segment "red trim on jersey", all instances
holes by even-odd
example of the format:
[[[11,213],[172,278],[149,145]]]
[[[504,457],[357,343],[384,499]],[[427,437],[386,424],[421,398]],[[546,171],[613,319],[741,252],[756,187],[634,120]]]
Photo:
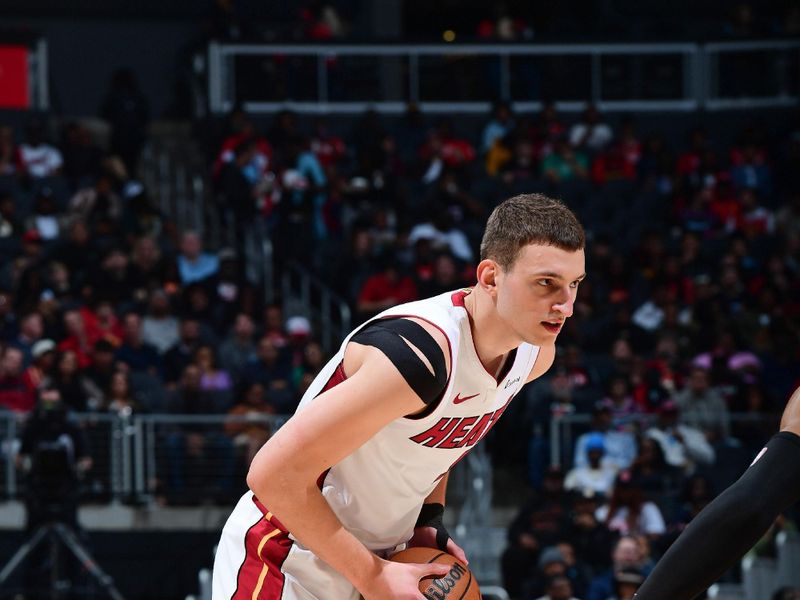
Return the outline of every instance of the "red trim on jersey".
[[[465,308],[465,297],[471,292],[467,290],[458,290],[451,295],[451,299],[453,306]]]
[[[341,361],[323,388],[317,396],[341,383],[347,379],[347,376],[343,367],[343,363]],[[320,474],[317,480],[317,486],[321,491],[325,480],[330,470],[330,467]]]
[[[245,558],[237,574],[237,588],[230,600],[251,600],[261,579],[260,591],[257,596],[260,600],[276,600],[281,597],[285,579],[282,569],[293,543],[285,529],[273,515],[253,496],[254,503],[265,516],[247,530],[245,537]]]
[[[323,388],[317,396],[341,383],[348,378],[346,374],[345,374],[343,366],[343,362],[341,361]]]

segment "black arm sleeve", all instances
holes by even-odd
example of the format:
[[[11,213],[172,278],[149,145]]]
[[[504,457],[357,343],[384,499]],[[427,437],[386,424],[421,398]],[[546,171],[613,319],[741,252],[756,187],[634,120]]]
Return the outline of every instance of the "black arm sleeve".
[[[447,381],[446,365],[443,353],[439,345],[427,331],[417,323],[403,318],[392,318],[371,322],[352,337],[351,341],[379,349],[394,365],[409,385],[426,404],[434,402],[443,391]],[[409,343],[418,349],[430,363],[433,371],[424,363],[409,345]]]
[[[638,592],[636,600],[691,600],[713,583],[763,535],[778,516],[800,498],[800,437],[790,432],[781,432],[773,437],[759,456],[742,477],[712,502],[691,522],[683,533],[664,555]]]

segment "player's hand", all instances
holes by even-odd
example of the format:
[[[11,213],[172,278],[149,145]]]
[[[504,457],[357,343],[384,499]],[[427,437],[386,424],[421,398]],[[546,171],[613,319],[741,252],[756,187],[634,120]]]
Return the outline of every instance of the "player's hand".
[[[437,531],[434,527],[424,526],[415,528],[414,533],[408,544],[409,547],[424,547],[440,549],[436,542]],[[468,561],[462,548],[456,544],[451,536],[447,542],[446,548],[443,550],[450,554],[466,565],[468,565]]]
[[[426,600],[425,596],[419,591],[419,583],[422,578],[430,576],[437,578],[445,576],[450,572],[451,566],[443,563],[431,563],[425,564],[403,563],[387,561],[382,561],[381,569],[378,575],[361,590],[364,600],[385,600],[389,598],[400,600]]]

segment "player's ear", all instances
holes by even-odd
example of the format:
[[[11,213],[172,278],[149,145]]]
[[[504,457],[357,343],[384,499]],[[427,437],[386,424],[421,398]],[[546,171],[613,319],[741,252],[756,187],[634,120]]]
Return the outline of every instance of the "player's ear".
[[[477,274],[477,283],[486,291],[493,296],[496,292],[497,278],[500,272],[500,267],[496,262],[490,259],[483,259],[476,268]]]

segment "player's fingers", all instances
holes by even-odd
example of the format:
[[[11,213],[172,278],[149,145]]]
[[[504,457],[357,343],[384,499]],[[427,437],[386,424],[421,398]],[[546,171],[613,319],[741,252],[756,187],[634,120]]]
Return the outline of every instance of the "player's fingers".
[[[443,576],[449,573],[451,568],[450,565],[442,563],[428,563],[426,564],[418,564],[419,579],[429,576],[434,576],[438,577]]]
[[[451,537],[448,541],[446,551],[450,554],[455,557],[465,565],[470,564],[466,557],[465,553],[462,548],[455,543]]]

